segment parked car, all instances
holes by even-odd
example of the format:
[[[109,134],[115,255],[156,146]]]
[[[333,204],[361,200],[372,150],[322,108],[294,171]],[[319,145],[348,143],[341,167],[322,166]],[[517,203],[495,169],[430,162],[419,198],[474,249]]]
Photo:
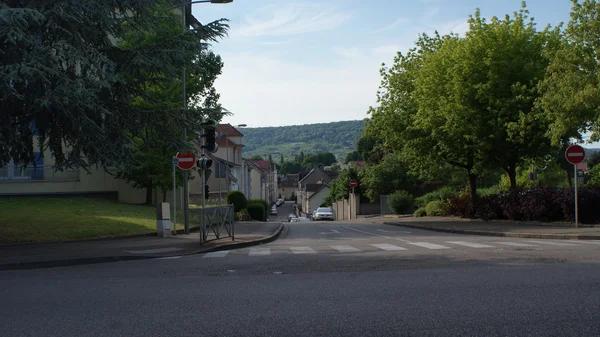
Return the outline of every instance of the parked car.
[[[276,206],[280,206],[285,203],[284,199],[278,199],[276,202]]]
[[[334,216],[332,210],[326,207],[319,207],[313,214],[313,219],[314,221],[323,220],[334,220]]]
[[[305,217],[295,217],[297,218],[292,218],[290,222],[310,222],[311,220],[309,218]]]
[[[271,208],[270,214],[273,215],[277,215],[277,209],[275,205],[274,204]]]
[[[294,219],[298,217],[294,214],[289,214],[288,217],[288,222],[292,222],[292,219]]]

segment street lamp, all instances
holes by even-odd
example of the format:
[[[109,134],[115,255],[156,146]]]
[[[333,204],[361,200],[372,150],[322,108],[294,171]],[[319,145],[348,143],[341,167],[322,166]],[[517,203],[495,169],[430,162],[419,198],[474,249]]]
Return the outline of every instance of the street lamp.
[[[188,171],[184,171],[183,174],[184,200],[184,227],[186,235],[190,233],[189,222],[189,196],[188,175]],[[186,119],[187,111],[186,77],[185,65],[182,70],[182,107],[184,123],[184,143],[185,149],[187,152],[187,117]],[[185,33],[187,28],[186,19],[186,6],[198,3],[203,3],[224,4],[233,2],[233,0],[200,0],[196,1],[185,1],[181,3],[182,25],[182,33]],[[172,7],[177,8],[178,6]]]

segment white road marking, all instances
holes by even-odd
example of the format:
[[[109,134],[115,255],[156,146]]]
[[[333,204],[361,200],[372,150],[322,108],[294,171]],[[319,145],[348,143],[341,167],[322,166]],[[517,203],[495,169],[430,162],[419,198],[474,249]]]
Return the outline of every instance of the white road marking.
[[[533,240],[529,240],[526,242],[534,243],[551,245],[556,246],[578,246],[578,244],[574,243],[558,242],[554,241],[550,241],[540,240],[541,241]]]
[[[169,256],[171,257],[166,257],[156,258],[159,260],[163,260],[178,259],[182,257],[183,256]]]
[[[410,242],[407,244],[409,244],[425,248],[430,249],[436,250],[439,249],[451,249],[451,247],[449,247],[432,243],[426,242]]]
[[[494,248],[494,246],[484,244],[476,243],[461,241],[445,241],[448,243],[465,246],[475,248]]]
[[[407,231],[388,231],[390,230],[377,229],[378,231],[385,232],[397,233],[406,234],[410,234],[413,232]]]
[[[222,250],[224,251],[219,251],[207,253],[202,257],[204,258],[213,258],[224,257],[228,255],[229,251],[230,250]]]
[[[348,245],[335,245],[330,247],[341,252],[362,252],[362,250],[356,248]]]
[[[538,245],[533,245],[529,244],[514,242],[495,242],[493,243],[499,244],[511,246],[520,247],[535,247]]]
[[[390,251],[407,250],[406,248],[401,247],[389,244],[370,244],[370,245],[383,250]]]
[[[249,256],[262,256],[269,255],[271,254],[270,249],[271,248],[251,248],[249,252]]]
[[[124,251],[131,254],[146,254],[161,253],[177,251],[183,250],[183,248],[168,247],[168,248],[149,249],[147,250],[138,250]]]
[[[342,227],[358,232],[375,236],[383,237],[384,238],[391,239],[391,237],[378,234],[374,233],[367,232],[356,229],[350,227],[344,226],[342,226]]]
[[[331,232],[320,232],[319,234],[323,235],[328,234],[334,234],[338,233],[336,234],[342,233],[336,230],[332,229]]]
[[[316,253],[313,249],[307,246],[304,246],[300,247],[290,247],[290,250],[295,254],[309,254]]]
[[[600,245],[600,240],[579,240],[575,243],[579,244],[583,243],[584,244],[589,244]]]

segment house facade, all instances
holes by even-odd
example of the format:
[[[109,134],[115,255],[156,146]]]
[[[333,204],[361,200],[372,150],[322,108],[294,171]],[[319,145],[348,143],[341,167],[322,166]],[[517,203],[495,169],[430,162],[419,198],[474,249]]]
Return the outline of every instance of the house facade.
[[[302,213],[306,215],[311,215],[313,211],[314,211],[323,204],[329,193],[330,188],[325,182],[320,184],[307,184],[303,192],[302,205]]]
[[[278,197],[287,200],[295,200],[299,179],[299,174],[289,174],[281,179],[278,184]]]
[[[308,186],[321,185],[327,185],[334,179],[331,177],[336,175],[332,172],[328,172],[318,167],[315,167],[298,182],[297,190],[296,194],[297,198],[297,203],[301,208],[301,212],[305,214],[310,214],[312,211],[309,212],[310,208],[309,197],[316,191],[314,187],[308,188]],[[313,206],[315,204],[313,201]]]

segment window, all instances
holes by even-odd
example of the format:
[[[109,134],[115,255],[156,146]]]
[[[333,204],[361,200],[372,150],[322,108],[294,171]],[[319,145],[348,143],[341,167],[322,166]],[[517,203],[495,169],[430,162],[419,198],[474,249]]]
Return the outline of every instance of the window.
[[[226,176],[226,166],[225,164],[220,162],[216,162],[215,169],[215,178],[225,178]]]

